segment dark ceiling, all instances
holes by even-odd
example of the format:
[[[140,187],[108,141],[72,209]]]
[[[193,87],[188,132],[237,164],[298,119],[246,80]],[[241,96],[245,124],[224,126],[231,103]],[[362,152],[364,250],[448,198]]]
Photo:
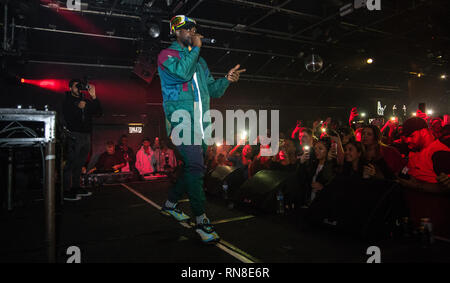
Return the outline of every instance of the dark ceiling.
[[[10,1],[10,10],[17,26],[15,49],[22,49],[21,58],[31,61],[54,61],[78,64],[99,64],[116,66],[133,66],[138,54],[143,51],[154,57],[160,49],[168,46],[168,19],[175,14],[186,14],[198,20],[200,33],[217,39],[217,45],[203,47],[202,54],[214,74],[221,75],[238,62],[248,70],[242,79],[287,84],[377,90],[394,92],[407,91],[408,80],[420,73],[424,77],[439,79],[440,74],[449,73],[450,31],[450,0],[381,0],[381,11],[370,11],[364,7],[344,16],[339,15],[340,6],[354,1],[328,0],[250,0],[85,0],[82,13],[66,10],[66,1],[40,0]],[[324,67],[319,73],[308,73],[305,69],[305,58],[313,52],[318,54],[324,59]],[[149,38],[145,25],[152,21],[160,22],[162,35],[157,39]],[[376,61],[370,65],[364,62],[370,56]]]

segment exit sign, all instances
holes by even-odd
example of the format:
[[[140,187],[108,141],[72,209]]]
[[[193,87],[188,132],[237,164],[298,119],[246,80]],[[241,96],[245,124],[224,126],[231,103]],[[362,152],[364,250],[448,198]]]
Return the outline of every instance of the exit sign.
[[[142,127],[129,127],[129,133],[132,134],[141,134],[142,132]]]
[[[131,123],[127,126],[129,126],[129,134],[142,134],[143,132],[143,124],[139,123]]]

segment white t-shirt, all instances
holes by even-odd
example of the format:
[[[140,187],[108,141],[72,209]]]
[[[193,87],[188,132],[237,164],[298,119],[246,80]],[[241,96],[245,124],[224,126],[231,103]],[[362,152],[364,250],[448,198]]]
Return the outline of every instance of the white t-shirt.
[[[199,121],[194,121],[194,123],[195,123],[199,122],[201,131],[202,139],[204,139],[203,119],[202,107],[202,103],[201,98],[200,89],[198,84],[197,73],[194,73],[193,79],[195,84],[198,91],[198,102],[194,102],[194,108],[198,110],[200,114],[199,117]]]

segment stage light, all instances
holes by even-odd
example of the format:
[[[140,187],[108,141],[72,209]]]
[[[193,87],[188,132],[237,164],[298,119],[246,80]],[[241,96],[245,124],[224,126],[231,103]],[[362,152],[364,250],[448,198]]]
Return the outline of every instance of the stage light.
[[[429,109],[431,110],[427,110],[427,114],[430,115],[434,114],[433,113],[433,110]]]
[[[446,79],[447,78],[446,74],[443,74],[439,77],[442,79]]]
[[[371,58],[368,58],[366,62],[368,63],[366,64],[371,64],[375,61]]]
[[[45,88],[51,88],[55,86],[55,81],[49,80],[44,80],[40,82],[39,81],[39,86]]]
[[[422,73],[418,73],[417,76],[418,77],[420,78],[422,75]]]
[[[366,115],[366,113],[361,113],[361,117],[365,117]]]
[[[153,38],[158,38],[160,35],[160,27],[155,23],[150,23],[149,26],[149,31],[148,29],[149,35]]]
[[[67,86],[67,80],[46,79],[42,80],[30,79],[21,78],[20,82],[24,84],[31,85],[57,92],[62,92],[66,90]]]
[[[413,111],[412,116],[416,116],[417,114],[418,113],[414,112]]]
[[[305,66],[307,71],[310,72],[314,72],[312,73],[319,72],[322,68],[324,63],[322,59],[319,55],[315,54],[312,54],[306,58],[305,61]]]

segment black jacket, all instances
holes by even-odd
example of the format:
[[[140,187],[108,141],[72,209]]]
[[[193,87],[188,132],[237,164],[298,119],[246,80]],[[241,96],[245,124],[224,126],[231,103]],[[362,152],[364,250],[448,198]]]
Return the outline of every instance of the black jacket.
[[[310,186],[311,183],[316,171],[319,164],[318,160],[312,160],[305,162],[305,164],[299,164],[297,169],[297,173],[300,178],[300,182],[305,183]],[[334,178],[336,174],[336,165],[334,161],[329,161],[327,160],[324,165],[323,169],[319,173],[316,179],[316,182],[320,183],[325,186],[331,183]]]
[[[96,170],[97,168],[97,173],[107,172],[111,172],[114,171],[113,166],[120,164],[125,163],[125,160],[123,158],[122,153],[118,152],[115,152],[115,153],[111,155],[106,152],[105,152],[100,155],[100,156],[95,166]]]
[[[129,162],[130,170],[134,169],[135,166],[136,156],[133,150],[132,150],[129,146],[127,151],[124,151],[122,147],[120,145],[116,145],[115,150],[116,153],[122,155],[125,162],[125,156],[128,155],[128,156],[131,160]]]
[[[90,133],[92,129],[92,118],[95,116],[101,116],[102,110],[100,102],[97,97],[95,100],[91,99],[85,99],[86,103],[86,106],[83,110],[78,107],[79,102],[82,100],[81,97],[76,97],[71,94],[71,92],[66,92],[66,95],[64,99],[62,108],[64,121],[66,126],[68,130],[75,132]]]
[[[301,205],[311,198],[310,197],[312,189],[311,184],[317,168],[319,164],[318,160],[311,160],[303,164],[299,164],[296,172],[300,186],[299,195],[299,200]],[[325,187],[329,185],[333,180],[336,175],[336,164],[332,161],[327,160],[324,165],[324,166],[317,176],[316,181],[321,184]]]

